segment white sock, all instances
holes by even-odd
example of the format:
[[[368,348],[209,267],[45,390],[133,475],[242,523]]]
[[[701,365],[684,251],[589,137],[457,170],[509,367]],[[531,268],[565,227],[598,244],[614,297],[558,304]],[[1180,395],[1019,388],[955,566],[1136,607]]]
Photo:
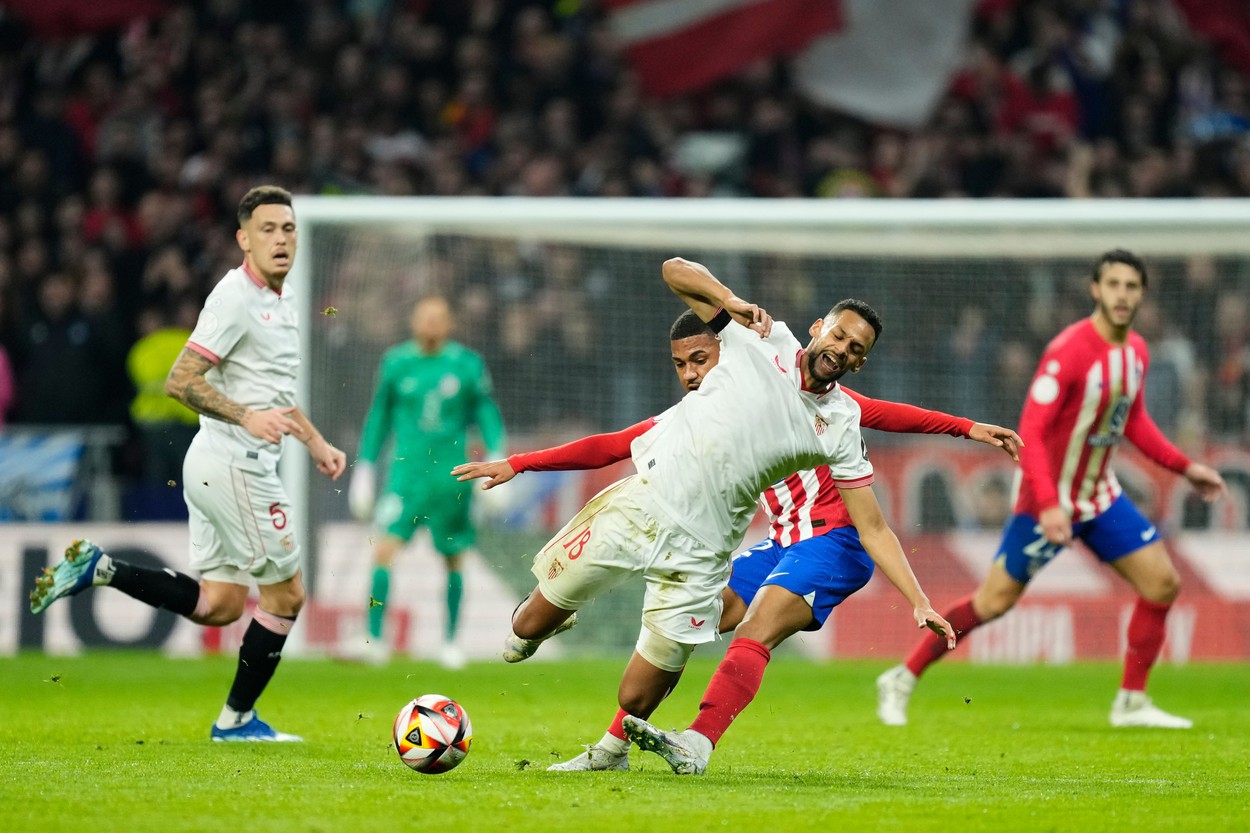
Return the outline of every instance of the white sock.
[[[227,706],[223,706],[222,712],[216,722],[217,726],[222,729],[231,729],[239,727],[251,720],[255,713],[255,709],[244,712],[239,712],[232,709]]]
[[[681,733],[684,738],[691,743],[695,750],[705,758],[709,758],[715,746],[710,739],[695,730],[689,729]]]
[[[601,740],[594,745],[599,748],[614,755],[619,755],[628,752],[630,745],[629,741],[616,737],[609,732],[605,734]]]

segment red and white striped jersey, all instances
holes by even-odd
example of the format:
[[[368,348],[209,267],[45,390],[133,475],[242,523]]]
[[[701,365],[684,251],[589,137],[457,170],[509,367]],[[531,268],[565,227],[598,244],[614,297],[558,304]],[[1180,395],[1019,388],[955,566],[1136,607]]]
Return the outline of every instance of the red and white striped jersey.
[[[1019,431],[1024,443],[1015,512],[1037,516],[1045,509],[1059,504],[1071,513],[1074,522],[1088,520],[1106,510],[1122,491],[1110,464],[1115,448],[1126,437],[1153,461],[1176,472],[1184,472],[1190,461],[1164,437],[1146,411],[1142,393],[1149,362],[1148,348],[1142,336],[1132,331],[1124,344],[1111,344],[1100,335],[1090,318],[1067,327],[1047,346],[1040,361],[1023,408]]]

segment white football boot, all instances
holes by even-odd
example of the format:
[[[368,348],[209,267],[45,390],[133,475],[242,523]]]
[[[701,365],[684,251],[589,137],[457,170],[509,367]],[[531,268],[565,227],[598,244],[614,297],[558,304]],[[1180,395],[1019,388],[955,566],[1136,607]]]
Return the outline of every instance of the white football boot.
[[[876,680],[878,696],[877,715],[883,724],[889,726],[903,726],[907,724],[907,709],[910,697],[914,689],[917,678],[905,665],[899,665],[884,672]]]
[[[1142,691],[1132,691],[1121,689],[1114,700],[1110,716],[1110,724],[1115,728],[1134,727],[1167,728],[1172,729],[1192,729],[1192,720],[1168,713],[1160,709],[1153,704],[1150,697]]]

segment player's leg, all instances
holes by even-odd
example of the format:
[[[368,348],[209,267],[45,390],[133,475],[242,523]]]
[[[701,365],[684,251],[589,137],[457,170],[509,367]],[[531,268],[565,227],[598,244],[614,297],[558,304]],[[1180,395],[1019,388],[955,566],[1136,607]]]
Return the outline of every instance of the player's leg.
[[[961,637],[978,627],[1003,615],[1017,603],[1033,575],[1058,554],[1061,548],[1048,542],[1035,518],[1021,513],[1008,522],[997,554],[988,572],[974,593],[956,602],[942,614]],[[889,669],[877,678],[878,718],[886,725],[902,726],[907,722],[906,710],[917,680],[928,667],[949,653],[945,638],[927,631],[920,638],[903,664]]]
[[[29,596],[32,613],[40,613],[58,599],[74,595],[94,586],[111,586],[152,607],[168,610],[202,624],[226,624],[233,619],[218,621],[223,612],[210,606],[210,600],[204,599],[200,583],[191,576],[168,569],[155,569],[137,566],[112,558],[93,542],[83,539],[74,541],[66,550],[64,558],[54,566],[46,567]]]
[[[439,657],[440,664],[449,669],[459,669],[465,665],[465,658],[457,640],[464,589],[463,570],[464,554],[476,545],[476,530],[471,519],[471,508],[474,490],[471,483],[462,484],[447,478],[454,487],[436,501],[431,495],[431,508],[428,523],[434,548],[444,557],[445,575],[445,619],[444,642]]]
[[[372,664],[384,664],[390,659],[390,647],[385,632],[392,568],[397,556],[413,537],[421,522],[422,509],[411,496],[411,490],[402,490],[403,483],[388,482],[386,490],[377,503],[374,520],[380,535],[374,546],[369,601],[367,608],[367,640],[360,650],[360,658]]]
[[[236,671],[225,705],[211,732],[214,741],[300,741],[300,737],[276,731],[257,716],[254,706],[272,678],[280,662],[282,651],[306,598],[300,572],[286,579],[265,584],[278,570],[270,568],[258,576],[260,598],[240,646]],[[222,587],[233,587],[246,598],[247,585],[222,582]]]
[[[626,736],[623,723],[630,715],[648,718],[679,682],[693,646],[679,644],[644,627],[618,688],[618,709],[604,736],[576,757],[549,767],[549,771],[588,771],[629,770],[628,755],[630,743]]]
[[[602,593],[642,570],[646,551],[659,537],[653,520],[641,513],[631,497],[634,477],[627,477],[599,493],[536,554],[531,569],[538,584],[515,610],[512,617],[512,632],[505,641],[504,660],[518,663],[531,656],[542,642],[576,624],[576,611]]]
[[[228,471],[187,486],[188,503],[204,509],[212,530],[223,546],[210,563],[199,563],[204,584],[225,598],[244,599],[253,580],[259,588],[260,599],[242,639],[235,675],[225,706],[210,732],[214,741],[297,741],[301,738],[274,730],[255,715],[254,704],[269,683],[305,597],[299,567],[300,553],[291,506],[277,472],[255,472],[230,466]],[[205,531],[193,526],[192,551],[196,553],[196,537]]]
[[[752,600],[744,618],[705,691],[698,714],[684,735],[687,741],[697,741],[690,732],[708,740],[709,755],[736,717],[746,709],[758,693],[772,650],[798,631],[819,629],[837,605],[867,584],[874,570],[873,562],[861,545],[857,532],[849,527],[797,543],[788,548],[763,545],[752,550],[766,554],[773,568],[761,578],[744,556],[735,561],[731,583]]]
[[[1113,704],[1110,720],[1115,727],[1141,726],[1163,728],[1191,728],[1192,721],[1163,711],[1154,705],[1145,693],[1149,674],[1158,658],[1166,635],[1166,618],[1181,589],[1180,577],[1154,527],[1123,494],[1109,509],[1089,524],[1085,541],[1101,560],[1105,561],[1134,588],[1139,595],[1127,628],[1127,647],[1121,685]]]
[[[769,538],[749,548],[733,559],[731,576],[728,585],[722,593],[722,611],[717,630],[722,633],[733,631],[743,619],[758,590],[779,562],[785,550]]]

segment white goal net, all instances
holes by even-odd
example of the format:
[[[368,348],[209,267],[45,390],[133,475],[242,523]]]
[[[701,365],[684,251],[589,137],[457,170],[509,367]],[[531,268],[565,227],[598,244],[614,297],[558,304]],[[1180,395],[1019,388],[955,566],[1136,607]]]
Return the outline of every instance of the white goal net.
[[[1250,283],[1250,206],[1234,201],[1108,201],[1000,202],[299,198],[296,207],[302,240],[294,278],[304,307],[304,405],[321,430],[354,459],[381,351],[406,338],[411,305],[422,293],[443,292],[459,317],[455,337],[486,358],[514,450],[526,450],[634,423],[671,405],[680,394],[669,360],[668,327],[683,307],[660,280],[660,263],[674,254],[702,262],[725,283],[801,333],[842,297],[860,297],[880,311],[886,327],[863,372],[846,381],[861,393],[1014,426],[1040,350],[1063,326],[1089,313],[1089,265],[1104,250],[1124,246],[1146,258],[1150,271],[1148,298],[1137,323],[1153,349],[1147,404],[1166,434],[1191,453],[1224,462],[1236,499],[1213,511],[1189,499],[1179,482],[1126,453],[1120,478],[1148,512],[1171,530],[1245,529],[1248,381],[1231,379],[1226,352],[1245,333]],[[868,431],[882,503],[936,604],[944,605],[957,587],[967,593],[988,563],[1005,513],[1012,469],[1006,458],[948,437],[905,437]],[[465,629],[494,645],[516,600],[532,583],[527,556],[597,488],[629,468],[606,473],[525,475],[511,483],[507,508],[482,522],[478,583],[469,576]],[[309,473],[304,456],[288,454],[283,469],[305,509],[314,595],[335,623],[312,640],[340,638],[366,606],[371,531],[348,518],[345,487]],[[420,537],[411,556],[397,564],[397,610],[408,600],[409,645],[420,655],[441,621],[441,570]],[[583,645],[631,646],[638,627],[637,594],[628,587],[591,609]],[[819,652],[848,653],[845,616],[831,633],[807,640]],[[906,621],[881,598],[856,617],[880,616],[909,637]]]

